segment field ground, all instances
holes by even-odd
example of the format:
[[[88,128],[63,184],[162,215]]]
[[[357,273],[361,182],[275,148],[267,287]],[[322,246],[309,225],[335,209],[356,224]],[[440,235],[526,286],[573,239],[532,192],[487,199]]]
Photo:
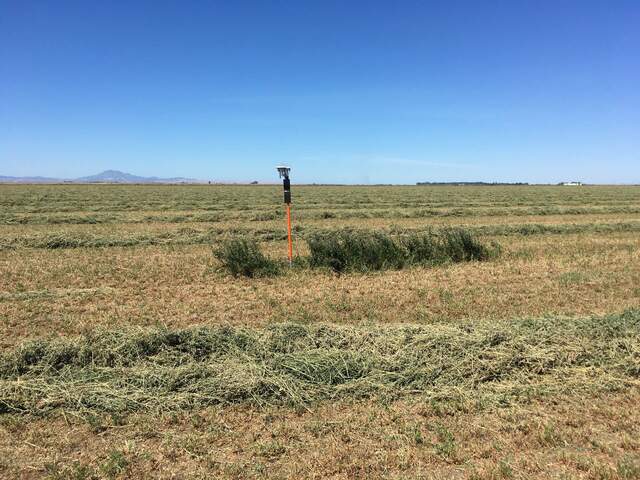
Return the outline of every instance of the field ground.
[[[304,236],[313,231],[346,227],[399,233],[460,225],[503,247],[501,256],[489,261],[338,275],[325,271],[294,269],[274,278],[233,278],[219,270],[211,249],[221,240],[240,235],[259,239],[268,256],[282,259],[286,249],[280,186],[30,186],[0,185],[0,346],[4,365],[0,379],[0,477],[9,478],[500,478],[640,479],[640,236],[640,187],[294,187],[295,253],[306,255]],[[86,366],[70,353],[80,338],[96,338],[116,332],[179,332],[183,329],[227,327],[235,335],[264,339],[288,325],[341,336],[346,331],[389,338],[398,331],[422,335],[423,342],[446,331],[445,340],[400,365],[395,349],[381,344],[376,366],[365,366],[357,343],[317,343],[298,351],[272,349],[214,352],[202,359],[169,349],[120,365],[98,364],[100,349]],[[307,397],[297,402],[288,382],[264,392],[265,379],[249,386],[227,383],[215,401],[198,402],[195,376],[185,381],[191,401],[162,406],[147,400],[136,407],[111,408],[87,397],[96,388],[111,385],[114,367],[122,389],[139,372],[153,371],[156,377],[219,365],[236,365],[245,377],[296,380]],[[61,367],[33,360],[33,371],[13,372],[26,341],[37,341],[67,363]],[[440,366],[430,385],[417,384],[435,363]],[[453,339],[459,329],[462,346],[474,346],[464,357]],[[481,372],[473,388],[464,383],[468,379]],[[62,385],[55,395],[42,387]],[[230,385],[244,393],[232,397]],[[147,382],[134,391],[145,394]]]

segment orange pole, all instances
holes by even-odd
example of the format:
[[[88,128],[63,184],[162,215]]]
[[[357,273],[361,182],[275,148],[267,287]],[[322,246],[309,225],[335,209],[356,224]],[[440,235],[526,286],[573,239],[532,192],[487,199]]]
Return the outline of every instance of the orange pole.
[[[291,209],[290,204],[287,204],[287,218],[288,240],[288,256],[290,267],[292,263],[293,253],[292,244],[291,221]]]

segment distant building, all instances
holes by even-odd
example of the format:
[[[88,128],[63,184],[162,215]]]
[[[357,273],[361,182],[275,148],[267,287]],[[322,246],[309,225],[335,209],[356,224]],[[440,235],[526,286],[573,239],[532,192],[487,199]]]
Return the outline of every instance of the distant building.
[[[561,182],[560,185],[565,186],[582,186],[583,184],[582,182],[576,181],[572,181],[568,182]]]

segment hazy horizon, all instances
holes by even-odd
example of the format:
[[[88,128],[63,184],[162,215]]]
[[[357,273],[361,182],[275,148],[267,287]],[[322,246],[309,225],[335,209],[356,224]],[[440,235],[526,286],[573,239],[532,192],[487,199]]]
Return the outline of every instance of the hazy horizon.
[[[110,169],[90,176],[68,178],[54,177],[47,177],[39,175],[29,176],[7,176],[0,173],[0,183],[8,183],[1,180],[7,178],[25,181],[17,182],[23,184],[38,183],[76,182],[78,183],[87,182],[86,178],[97,176],[111,172],[137,177],[147,180],[153,179],[157,184],[168,183],[176,183],[185,181],[181,183],[202,184],[211,183],[232,185],[237,184],[249,184],[256,181],[263,185],[280,185],[282,181],[270,179],[265,181],[251,180],[228,181],[212,179],[193,178],[180,175],[169,177],[160,177],[156,175],[139,175],[135,173]],[[577,179],[553,183],[535,183],[515,181],[511,182],[502,182],[463,180],[453,180],[440,181],[418,180],[411,183],[386,183],[382,182],[374,183],[321,182],[294,182],[294,184],[301,185],[372,186],[383,185],[400,186],[415,186],[419,184],[432,184],[436,186],[440,184],[485,184],[489,185],[493,183],[500,185],[525,185],[536,186],[555,185],[566,182],[580,182],[587,186],[637,186],[637,183],[585,183]],[[113,184],[126,184],[126,182],[97,181],[97,183]],[[28,179],[43,179],[39,182],[29,182]]]

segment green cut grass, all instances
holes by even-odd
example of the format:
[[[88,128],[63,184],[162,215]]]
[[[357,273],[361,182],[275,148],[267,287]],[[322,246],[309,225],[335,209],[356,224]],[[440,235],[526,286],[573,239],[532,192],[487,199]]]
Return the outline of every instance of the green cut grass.
[[[48,249],[126,247],[157,245],[194,245],[209,244],[220,241],[226,237],[233,236],[249,237],[262,241],[281,241],[287,238],[286,230],[282,228],[268,227],[251,228],[243,226],[229,228],[217,227],[202,228],[182,227],[167,231],[143,233],[91,233],[60,231],[48,231],[44,233],[14,234],[8,233],[0,234],[0,251],[5,251],[25,248]],[[632,222],[539,224],[535,223],[499,225],[465,225],[463,229],[474,235],[487,236],[523,236],[538,235],[599,234],[626,232],[640,232],[640,222]],[[394,235],[426,234],[434,231],[433,227],[401,228],[391,226],[382,232]],[[322,235],[327,230],[315,227],[295,226],[293,232],[305,238],[311,238],[316,234]]]
[[[21,346],[0,356],[0,413],[43,414],[60,409],[72,412],[94,412],[175,411],[217,404],[289,405],[302,406],[333,399],[353,399],[369,397],[388,399],[411,396],[427,401],[449,401],[494,406],[526,401],[540,395],[621,389],[640,384],[640,310],[631,310],[619,315],[576,319],[553,318],[505,321],[478,321],[453,324],[342,327],[333,325],[276,324],[264,329],[209,327],[182,330],[150,329],[99,330],[77,338],[58,340],[38,340]]]

